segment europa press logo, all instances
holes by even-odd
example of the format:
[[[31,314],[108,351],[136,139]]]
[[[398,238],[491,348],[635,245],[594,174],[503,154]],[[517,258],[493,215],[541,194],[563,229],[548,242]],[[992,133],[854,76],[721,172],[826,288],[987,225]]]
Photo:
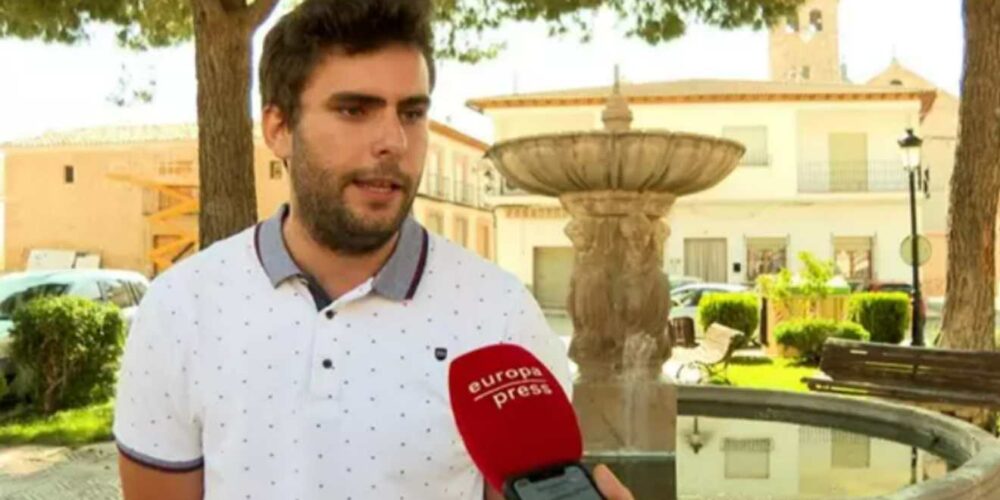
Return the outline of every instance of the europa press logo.
[[[490,399],[498,410],[502,410],[504,406],[513,401],[543,396],[550,396],[554,393],[540,368],[535,365],[503,370],[483,376],[469,384],[468,393],[472,396],[474,402]]]

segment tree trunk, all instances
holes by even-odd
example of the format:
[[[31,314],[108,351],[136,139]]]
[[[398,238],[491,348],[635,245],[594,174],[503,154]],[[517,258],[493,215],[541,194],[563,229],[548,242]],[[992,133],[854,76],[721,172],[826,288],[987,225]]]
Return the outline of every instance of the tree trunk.
[[[964,0],[964,15],[966,48],[960,112],[960,135],[950,193],[947,287],[941,346],[951,348],[975,350],[995,350],[994,330],[995,263],[995,233],[998,199],[1000,195],[1000,3],[993,0]]]
[[[257,0],[248,7],[245,0],[190,0],[194,17],[199,139],[199,196],[200,202],[199,225],[201,249],[257,223],[257,208],[254,171],[254,147],[250,106],[252,36],[257,28],[273,9],[278,0]]]

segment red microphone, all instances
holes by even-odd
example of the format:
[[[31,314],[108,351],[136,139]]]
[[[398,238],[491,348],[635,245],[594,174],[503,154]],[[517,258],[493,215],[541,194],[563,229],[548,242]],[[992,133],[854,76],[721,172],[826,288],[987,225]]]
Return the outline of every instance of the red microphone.
[[[453,360],[449,369],[449,391],[455,421],[468,453],[489,484],[511,500],[603,500],[588,472],[580,463],[583,450],[580,428],[571,403],[553,374],[530,352],[516,345],[505,344],[485,347],[465,354]]]

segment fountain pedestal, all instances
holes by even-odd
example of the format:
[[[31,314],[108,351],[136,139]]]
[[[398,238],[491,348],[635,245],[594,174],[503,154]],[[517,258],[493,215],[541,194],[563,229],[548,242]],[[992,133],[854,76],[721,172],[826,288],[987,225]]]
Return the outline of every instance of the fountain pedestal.
[[[669,283],[663,271],[664,244],[670,232],[664,220],[678,196],[696,193],[714,186],[732,172],[746,148],[729,140],[682,133],[631,130],[632,114],[617,82],[602,115],[606,130],[519,138],[494,145],[486,154],[513,185],[534,193],[558,197],[572,218],[565,230],[575,250],[567,308],[575,328],[569,354],[579,368],[573,400],[583,433],[585,452],[589,460],[607,462],[638,498],[675,498],[674,463],[677,405],[677,388],[664,379],[662,370],[673,349],[669,331]]]
[[[662,365],[670,357],[672,344],[668,329],[669,284],[662,270],[663,246],[670,230],[663,220],[677,198],[671,194],[616,191],[593,191],[564,194],[559,199],[573,218],[565,230],[575,248],[575,259],[567,307],[575,328],[569,355],[579,367],[573,400],[584,434],[584,447],[591,460],[606,462],[640,498],[670,498],[674,488],[674,460],[677,405],[676,388],[661,377]]]

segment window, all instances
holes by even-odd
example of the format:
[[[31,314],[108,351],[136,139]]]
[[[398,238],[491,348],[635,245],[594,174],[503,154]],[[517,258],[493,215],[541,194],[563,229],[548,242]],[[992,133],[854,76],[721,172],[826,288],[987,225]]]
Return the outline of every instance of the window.
[[[701,289],[690,289],[672,293],[671,294],[672,307],[696,307],[700,299],[702,293]]]
[[[419,192],[436,197],[442,197],[444,190],[442,177],[443,173],[441,164],[442,160],[442,155],[438,146],[431,146],[428,150],[423,177]]]
[[[787,248],[788,244],[786,238],[749,238],[747,242],[747,281],[754,282],[758,276],[765,274],[775,274],[787,266]]]
[[[903,86],[903,82],[899,79],[893,79],[890,81],[890,85],[895,86]]]
[[[768,149],[768,132],[766,127],[762,126],[731,126],[723,128],[722,137],[733,140],[742,144],[746,147],[746,152],[741,160],[741,165],[746,166],[769,166],[770,160]]]
[[[815,9],[810,12],[809,18],[810,26],[815,32],[823,32],[823,15],[821,11],[817,9]]]
[[[67,284],[57,283],[49,283],[45,284],[41,284],[15,290],[7,291],[0,303],[0,319],[8,320],[12,318],[13,313],[21,306],[34,299],[41,297],[63,295],[69,287]]]
[[[797,33],[799,30],[799,25],[798,14],[786,17],[786,23],[785,27],[787,32],[792,33]]]
[[[832,430],[831,441],[831,463],[833,468],[848,469],[866,469],[870,467],[870,438],[865,436],[838,430]]]
[[[78,296],[86,298],[93,301],[101,301],[103,298],[101,289],[95,281],[85,281],[76,285],[72,291],[72,294]]]
[[[158,169],[158,174],[161,176],[188,176],[194,174],[194,161],[188,160],[177,160],[173,161],[164,161],[159,164]]]
[[[455,243],[464,247],[468,247],[468,221],[463,217],[459,216],[455,216],[453,220],[453,229],[452,227],[453,240]]]
[[[269,171],[270,179],[275,180],[281,180],[283,173],[283,162],[276,160],[272,160],[269,165]]]
[[[723,449],[725,456],[725,479],[768,479],[770,468],[770,453],[772,449],[772,443],[770,439],[728,439],[723,440]]]
[[[802,80],[809,80],[811,77],[811,67],[809,66],[803,66],[801,69],[801,76]]]
[[[477,230],[477,241],[476,252],[482,257],[486,259],[491,259],[491,246],[490,241],[491,225],[488,223],[480,223]]]
[[[852,285],[863,285],[869,283],[874,277],[872,257],[872,237],[834,237],[834,256],[837,272],[844,276]]]
[[[125,282],[120,280],[112,280],[110,281],[100,281],[99,285],[106,301],[114,304],[121,308],[128,308],[135,305],[134,298]]]
[[[425,226],[427,230],[440,235],[443,234],[443,217],[441,213],[433,211],[428,211],[426,214]]]
[[[130,282],[129,285],[132,290],[133,295],[136,303],[140,303],[148,288],[145,283],[140,282],[136,281],[134,282]]]
[[[73,184],[75,181],[75,168],[71,165],[66,165],[64,168],[64,182],[67,184]]]

